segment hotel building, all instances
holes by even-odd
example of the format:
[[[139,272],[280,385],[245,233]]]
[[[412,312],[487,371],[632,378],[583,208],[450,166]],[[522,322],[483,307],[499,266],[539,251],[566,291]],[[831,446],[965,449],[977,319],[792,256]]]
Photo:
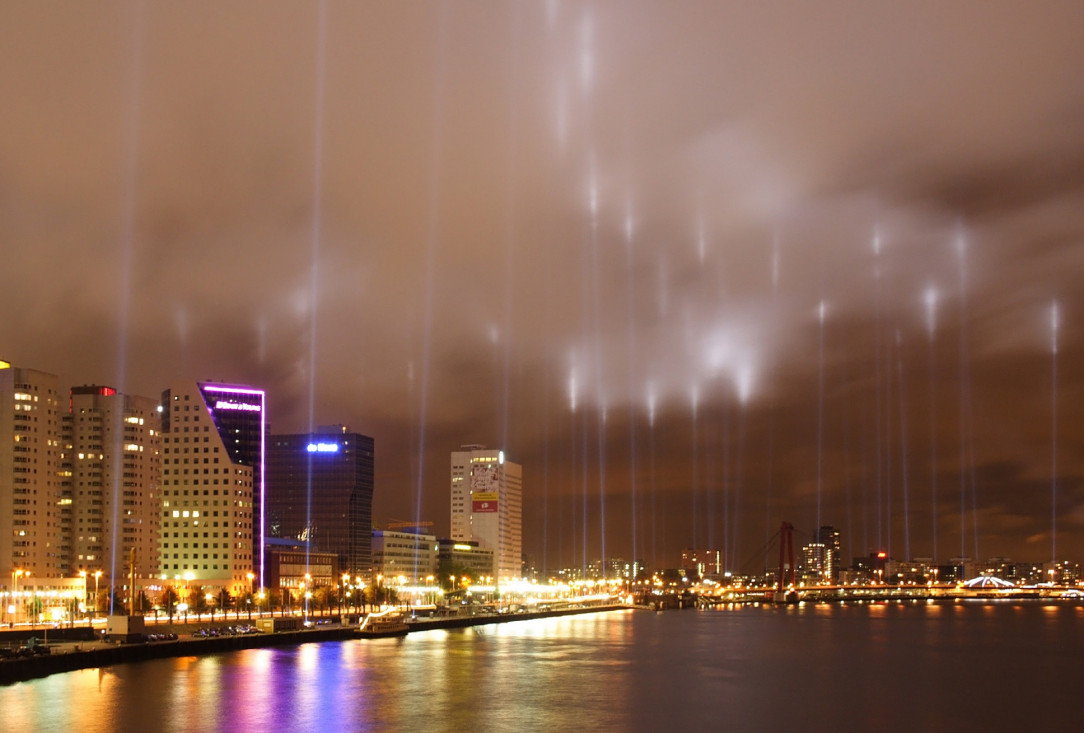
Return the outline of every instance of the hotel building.
[[[263,514],[266,400],[265,391],[250,387],[205,382],[178,384],[162,393],[162,520],[160,550],[162,578],[195,582],[204,586],[229,588],[235,594],[251,591],[254,581],[264,586]]]

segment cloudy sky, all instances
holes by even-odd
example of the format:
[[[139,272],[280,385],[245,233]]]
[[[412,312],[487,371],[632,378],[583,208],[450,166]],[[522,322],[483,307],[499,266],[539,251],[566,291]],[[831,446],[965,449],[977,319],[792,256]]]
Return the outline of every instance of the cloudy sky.
[[[885,548],[895,555],[1084,559],[1084,294],[1084,5],[1074,2],[438,2],[328,2],[5,2],[0,10],[0,356],[62,377],[63,384],[101,383],[152,396],[179,379],[219,379],[265,386],[277,433],[342,422],[377,439],[377,518],[428,519],[448,531],[448,451],[466,442],[501,447],[524,468],[524,546],[537,565],[579,565],[604,553],[673,566],[686,546],[722,548],[732,571],[763,567],[761,548],[782,519],[795,523],[802,543],[819,523],[840,527],[847,557]]]

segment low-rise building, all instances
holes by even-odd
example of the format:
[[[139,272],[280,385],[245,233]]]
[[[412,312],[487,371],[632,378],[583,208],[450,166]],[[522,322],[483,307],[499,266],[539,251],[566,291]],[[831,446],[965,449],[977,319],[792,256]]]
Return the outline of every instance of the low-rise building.
[[[439,539],[438,544],[438,574],[443,584],[448,585],[444,581],[452,580],[451,586],[455,585],[454,581],[465,574],[477,580],[492,576],[494,554],[492,549],[482,548],[477,541],[470,541],[447,539]]]
[[[424,582],[427,577],[435,575],[437,571],[437,539],[434,535],[387,530],[373,530],[372,535],[373,578],[381,575],[388,580],[401,577],[408,583]]]

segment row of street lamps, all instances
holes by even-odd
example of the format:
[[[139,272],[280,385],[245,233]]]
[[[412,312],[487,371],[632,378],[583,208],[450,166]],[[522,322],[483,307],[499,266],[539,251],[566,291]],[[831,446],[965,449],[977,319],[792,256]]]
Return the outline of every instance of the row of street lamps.
[[[13,626],[17,618],[18,610],[16,599],[20,597],[19,588],[19,582],[21,578],[29,578],[32,571],[22,568],[14,568],[12,572],[12,590],[4,595],[8,597],[9,602],[4,609],[9,617],[8,624]],[[95,581],[95,592],[92,612],[97,613],[99,582],[104,571],[99,570],[89,574],[87,570],[79,570],[79,576],[83,579],[82,601],[79,605],[79,611],[87,611],[88,578],[92,576]],[[74,618],[75,609],[71,608],[70,614]],[[39,590],[35,595],[43,595]],[[30,596],[29,591],[22,596]],[[74,592],[70,595],[74,599]]]
[[[82,581],[82,600],[77,609],[96,617],[99,609],[100,580],[104,574],[102,570],[91,571],[84,569],[77,572]],[[353,577],[348,573],[342,573],[339,601],[340,608],[349,609],[352,602],[359,607],[363,600],[363,593],[367,587],[361,576]],[[17,605],[15,600],[19,595],[19,582],[30,576],[31,571],[21,568],[12,570],[12,592],[2,594],[8,597],[10,604],[3,608],[8,613],[10,625],[14,625],[17,614]],[[309,617],[314,588],[311,574],[306,573],[299,586],[305,619]],[[195,578],[191,572],[174,577],[175,588],[180,589],[180,581],[184,580],[184,599],[176,605],[179,612],[186,612],[190,609],[191,595],[190,581]],[[255,589],[255,574],[250,571],[247,575],[250,588],[249,605],[255,599],[257,613],[269,598],[265,588]],[[94,593],[92,603],[87,604],[91,577],[94,581]],[[383,588],[384,575],[377,575],[375,586],[378,590]],[[401,588],[407,579],[401,576],[397,580]],[[163,586],[168,583],[167,576],[162,575]],[[427,584],[434,582],[434,576],[428,576]],[[70,612],[73,619],[76,610],[73,606]],[[70,593],[74,605],[75,591]],[[212,601],[211,595],[207,594],[208,603]]]

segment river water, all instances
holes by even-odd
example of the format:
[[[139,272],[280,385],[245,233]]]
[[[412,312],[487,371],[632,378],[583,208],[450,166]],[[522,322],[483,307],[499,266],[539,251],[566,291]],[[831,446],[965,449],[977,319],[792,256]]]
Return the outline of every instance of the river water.
[[[404,638],[323,643],[154,661],[68,673],[0,688],[0,729],[7,731],[443,731],[529,731],[830,730],[861,731],[1082,730],[1080,702],[1084,689],[1084,607],[1035,603],[959,603],[811,605],[792,607],[738,607],[704,611],[623,611],[412,634]]]

